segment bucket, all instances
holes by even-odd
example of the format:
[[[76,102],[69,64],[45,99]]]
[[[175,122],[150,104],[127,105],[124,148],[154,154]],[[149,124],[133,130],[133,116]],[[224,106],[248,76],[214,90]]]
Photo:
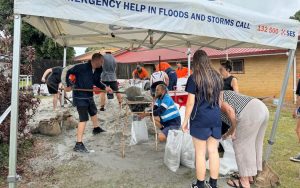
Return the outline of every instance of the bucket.
[[[274,100],[273,98],[273,104],[277,106],[279,103],[279,99],[275,98]]]

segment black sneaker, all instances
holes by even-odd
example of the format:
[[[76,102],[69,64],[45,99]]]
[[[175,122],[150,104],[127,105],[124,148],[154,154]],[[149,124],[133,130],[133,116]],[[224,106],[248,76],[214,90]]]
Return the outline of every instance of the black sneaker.
[[[291,157],[290,160],[296,162],[300,162],[300,153],[294,157]]]
[[[78,141],[73,149],[75,152],[89,153],[89,150],[85,147],[83,143],[78,143]]]
[[[93,129],[93,133],[94,135],[98,134],[102,132],[107,132],[100,127],[97,127]]]
[[[217,186],[211,186],[209,182],[205,181],[204,185],[205,183],[205,188],[217,188]]]
[[[101,106],[99,110],[101,111],[105,111],[105,110],[104,106]]]
[[[202,187],[197,185],[197,181],[194,181],[191,186],[191,188],[204,188],[206,187]]]

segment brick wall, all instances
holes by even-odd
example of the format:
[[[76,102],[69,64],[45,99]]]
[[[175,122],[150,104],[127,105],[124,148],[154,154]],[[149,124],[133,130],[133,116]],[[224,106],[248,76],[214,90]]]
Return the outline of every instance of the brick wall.
[[[253,57],[248,57],[244,58],[245,74],[235,74],[234,76],[238,78],[239,87],[241,93],[251,96],[260,97],[272,97],[279,98],[280,93],[286,67],[287,63],[287,55],[277,55],[275,56]],[[293,71],[292,69],[290,76],[286,96],[286,100],[293,101]],[[215,68],[219,66],[220,60],[212,60],[213,64]],[[300,73],[300,57],[297,60],[297,72]],[[300,49],[297,52],[298,56],[300,56]]]
[[[245,74],[235,74],[234,76],[238,78],[239,87],[241,93],[251,96],[258,97],[272,97],[279,98],[287,62],[288,57],[285,55],[277,55],[273,56],[249,57],[238,59],[244,59],[245,69]],[[293,101],[293,70],[291,70],[286,96],[286,101]],[[300,49],[296,50],[297,70],[297,74],[300,79]],[[217,71],[221,60],[212,60],[214,66]],[[153,65],[145,64],[145,67],[151,74]],[[176,64],[174,63],[171,65],[176,69]]]

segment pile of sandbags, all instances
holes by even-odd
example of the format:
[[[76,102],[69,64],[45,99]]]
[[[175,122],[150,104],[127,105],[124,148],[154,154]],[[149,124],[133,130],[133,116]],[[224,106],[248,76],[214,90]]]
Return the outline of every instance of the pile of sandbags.
[[[63,129],[69,130],[74,129],[77,127],[78,123],[74,118],[69,111],[65,111],[65,112],[56,114],[56,117],[48,119],[44,119],[40,121],[37,127],[33,130],[30,132],[37,134],[37,133],[48,136],[57,136],[61,134]]]

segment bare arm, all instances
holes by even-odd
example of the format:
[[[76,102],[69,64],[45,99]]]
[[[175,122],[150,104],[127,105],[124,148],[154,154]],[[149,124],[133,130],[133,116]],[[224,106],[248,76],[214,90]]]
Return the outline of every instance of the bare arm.
[[[132,74],[132,78],[135,79],[136,79],[135,76],[135,71],[133,71]]]
[[[50,68],[46,70],[43,75],[41,80],[42,82],[46,82],[45,77],[46,79],[47,75],[50,75],[48,74],[52,73],[52,68]]]
[[[231,123],[231,126],[227,133],[223,136],[225,139],[231,135],[233,139],[235,136],[236,128],[237,126],[236,115],[234,110],[228,103],[224,102],[222,102],[221,107],[221,111],[226,114],[226,115],[229,119]]]
[[[165,72],[164,75],[164,79],[167,86],[169,85],[169,78],[167,74]]]
[[[296,101],[297,99],[296,104],[296,108],[293,112],[292,114],[294,119],[295,117],[296,119],[297,113],[297,111],[300,106],[300,96],[298,95],[297,94],[297,98]]]
[[[182,125],[182,128],[185,133],[186,131],[187,133],[188,129],[187,125],[191,115],[192,111],[194,107],[195,101],[195,95],[190,93],[189,92],[187,101],[186,106],[186,108],[184,121]]]
[[[239,91],[238,82],[236,78],[233,78],[231,84],[232,87],[235,92],[239,93]]]

